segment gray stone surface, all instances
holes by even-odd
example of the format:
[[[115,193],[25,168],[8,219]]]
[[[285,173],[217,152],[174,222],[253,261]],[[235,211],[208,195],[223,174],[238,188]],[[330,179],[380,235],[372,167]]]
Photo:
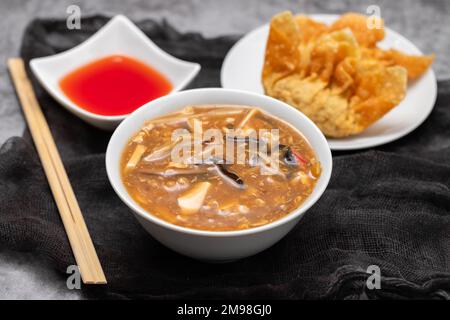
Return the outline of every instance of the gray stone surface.
[[[154,18],[158,20],[165,18],[180,31],[198,31],[209,37],[225,34],[243,34],[268,21],[273,14],[286,9],[294,12],[317,13],[342,13],[347,11],[366,12],[367,6],[375,4],[379,6],[386,25],[399,32],[411,40],[425,53],[437,53],[437,60],[433,67],[439,79],[449,78],[450,72],[448,57],[450,53],[450,1],[443,0],[439,1],[383,1],[371,0],[367,1],[339,0],[331,1],[323,0],[313,1],[269,0],[265,1],[257,0],[208,0],[95,0],[70,1],[66,0],[0,0],[0,84],[0,144],[13,135],[21,135],[24,127],[24,123],[6,68],[6,59],[18,54],[22,33],[27,23],[35,17],[65,17],[67,7],[72,4],[79,5],[83,16],[98,13],[109,15],[121,13],[135,19]],[[61,275],[57,275],[45,259],[30,253],[20,253],[3,250],[0,243],[0,299],[78,299],[83,297],[80,293],[66,289],[65,280]]]

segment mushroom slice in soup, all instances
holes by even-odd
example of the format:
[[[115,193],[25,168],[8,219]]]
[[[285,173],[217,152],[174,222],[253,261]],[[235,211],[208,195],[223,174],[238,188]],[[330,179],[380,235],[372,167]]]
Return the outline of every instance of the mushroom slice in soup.
[[[187,168],[173,168],[161,169],[141,168],[136,170],[136,173],[141,173],[150,175],[154,175],[166,177],[185,175],[191,175],[202,174],[207,173],[207,169],[203,167],[197,166],[193,166],[195,167]]]
[[[175,140],[170,142],[155,150],[153,150],[151,154],[147,155],[144,159],[144,161],[149,162],[153,162],[165,159],[171,155],[171,152],[175,145],[177,145],[183,138],[183,136],[178,136]]]

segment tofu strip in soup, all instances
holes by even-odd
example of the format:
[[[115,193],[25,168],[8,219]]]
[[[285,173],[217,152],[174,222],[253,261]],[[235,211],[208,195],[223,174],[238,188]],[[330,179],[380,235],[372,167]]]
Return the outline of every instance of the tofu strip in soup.
[[[285,216],[300,206],[311,193],[321,172],[321,167],[312,148],[300,132],[285,122],[257,108],[233,105],[209,105],[207,106],[187,106],[183,110],[150,120],[130,139],[123,152],[121,163],[121,172],[124,185],[133,199],[150,214],[173,224],[189,228],[214,231],[232,231],[256,227],[272,222]]]

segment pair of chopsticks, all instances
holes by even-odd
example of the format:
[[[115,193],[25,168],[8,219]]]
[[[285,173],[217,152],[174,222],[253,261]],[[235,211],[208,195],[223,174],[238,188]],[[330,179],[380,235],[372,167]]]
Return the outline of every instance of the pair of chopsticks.
[[[27,76],[23,60],[19,58],[11,58],[8,62],[8,66],[27,122],[57,206],[79,269],[82,279],[85,284],[106,284],[106,279],[84,220],[73,190],[62,162],[47,122],[35,96],[31,83]]]

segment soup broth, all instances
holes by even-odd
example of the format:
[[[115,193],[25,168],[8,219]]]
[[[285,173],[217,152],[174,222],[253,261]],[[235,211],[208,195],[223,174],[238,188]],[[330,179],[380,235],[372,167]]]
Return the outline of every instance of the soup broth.
[[[260,226],[279,219],[298,207],[311,193],[321,172],[321,168],[313,150],[301,133],[287,123],[256,108],[241,106],[215,105],[217,106],[188,106],[181,111],[150,120],[131,138],[124,150],[121,161],[122,180],[129,194],[143,208],[151,214],[173,224],[195,229],[218,231],[240,230]],[[207,134],[214,131],[214,137]]]

